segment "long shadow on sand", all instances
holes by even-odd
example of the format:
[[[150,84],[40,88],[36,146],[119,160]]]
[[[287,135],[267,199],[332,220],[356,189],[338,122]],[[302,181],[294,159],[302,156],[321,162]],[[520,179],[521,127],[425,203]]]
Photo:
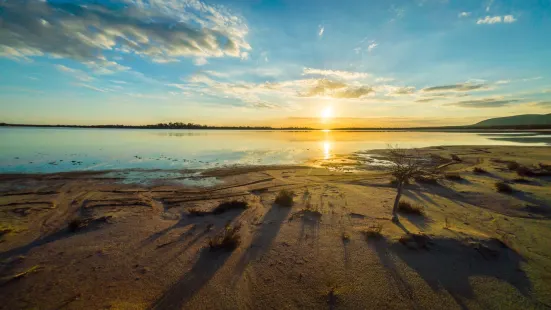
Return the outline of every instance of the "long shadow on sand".
[[[198,259],[190,271],[186,273],[179,279],[158,299],[154,303],[149,309],[183,309],[185,305],[200,289],[206,285],[209,281],[224,264],[225,262],[232,253],[228,251],[211,251],[207,248],[204,248],[201,253]]]
[[[394,256],[398,258],[411,268],[435,291],[446,290],[462,309],[468,309],[462,298],[473,299],[477,298],[474,293],[468,278],[476,276],[490,277],[504,281],[515,287],[523,295],[530,298],[531,283],[520,265],[524,260],[519,254],[494,239],[474,240],[470,242],[447,238],[434,238],[429,241],[428,249],[411,249],[400,243],[391,243],[384,239],[367,241],[376,250],[381,262],[389,271],[390,276],[403,294],[412,300],[412,305],[416,304],[412,293],[414,288],[410,285],[395,264]]]
[[[264,254],[268,250],[275,239],[281,227],[291,210],[291,207],[281,207],[273,203],[270,209],[262,219],[263,224],[248,248],[238,261],[234,269],[234,282],[238,280],[250,262],[255,260]]]
[[[29,243],[25,245],[17,247],[7,251],[0,253],[0,260],[8,258],[15,255],[24,255],[33,249],[56,241],[65,239],[80,234],[82,234],[99,229],[100,229],[102,224],[98,223],[91,223],[86,227],[79,230],[75,232],[71,232],[68,228],[63,228],[51,234],[44,236]]]

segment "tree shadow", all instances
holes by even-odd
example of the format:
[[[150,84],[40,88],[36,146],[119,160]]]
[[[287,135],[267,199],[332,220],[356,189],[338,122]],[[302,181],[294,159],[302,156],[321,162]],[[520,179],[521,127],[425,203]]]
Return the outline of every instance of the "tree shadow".
[[[250,245],[241,257],[234,268],[234,281],[238,280],[250,262],[255,260],[264,254],[268,250],[275,239],[281,227],[291,210],[291,207],[281,207],[276,204],[272,204],[271,208],[265,215],[262,220],[263,223],[258,233],[254,237]]]
[[[532,286],[530,281],[526,274],[521,268],[521,264],[524,260],[518,253],[510,249],[496,239],[482,239],[466,241],[449,238],[433,238],[428,241],[428,246],[426,250],[409,248],[400,243],[391,243],[384,239],[375,241],[374,246],[383,264],[390,269],[391,276],[399,281],[404,281],[388,256],[390,252],[401,260],[417,273],[434,291],[446,290],[463,310],[467,308],[462,298],[471,299],[476,297],[470,283],[469,278],[477,276],[491,277],[508,283],[517,289],[522,295],[529,297]],[[404,289],[407,294],[409,288],[405,285]]]
[[[198,259],[190,271],[186,273],[171,286],[168,290],[164,292],[162,296],[156,300],[150,309],[182,309],[185,304],[202,288],[206,285],[209,281],[224,264],[231,254],[229,251],[211,251],[207,248],[203,248]]]
[[[25,245],[14,248],[0,253],[0,260],[8,258],[15,255],[24,255],[33,249],[56,241],[61,240],[77,235],[82,234],[100,229],[103,224],[96,220],[94,220],[85,227],[73,232],[67,228],[63,228],[58,231],[35,240]]]

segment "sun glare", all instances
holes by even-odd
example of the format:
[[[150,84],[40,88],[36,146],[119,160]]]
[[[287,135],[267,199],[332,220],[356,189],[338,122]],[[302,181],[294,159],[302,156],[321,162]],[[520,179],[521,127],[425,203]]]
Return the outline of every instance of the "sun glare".
[[[331,106],[328,106],[324,108],[321,113],[321,118],[325,120],[329,119],[333,117],[333,110]]]

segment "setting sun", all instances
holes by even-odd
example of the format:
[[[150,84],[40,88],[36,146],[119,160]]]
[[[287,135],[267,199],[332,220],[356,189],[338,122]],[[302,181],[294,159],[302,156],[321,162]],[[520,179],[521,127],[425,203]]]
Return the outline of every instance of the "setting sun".
[[[328,119],[333,117],[333,110],[331,106],[327,106],[322,110],[321,117],[323,119]]]

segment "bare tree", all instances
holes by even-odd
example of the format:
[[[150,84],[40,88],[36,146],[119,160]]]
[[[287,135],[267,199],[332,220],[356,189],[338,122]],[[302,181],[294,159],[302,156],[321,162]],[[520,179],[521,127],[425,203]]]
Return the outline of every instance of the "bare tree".
[[[414,149],[401,149],[396,146],[388,145],[388,160],[393,163],[391,170],[392,175],[395,176],[397,192],[393,207],[392,214],[392,222],[399,222],[397,214],[399,202],[402,195],[404,185],[411,179],[414,178],[435,173],[436,168],[430,159],[424,158],[420,155],[418,151]]]

